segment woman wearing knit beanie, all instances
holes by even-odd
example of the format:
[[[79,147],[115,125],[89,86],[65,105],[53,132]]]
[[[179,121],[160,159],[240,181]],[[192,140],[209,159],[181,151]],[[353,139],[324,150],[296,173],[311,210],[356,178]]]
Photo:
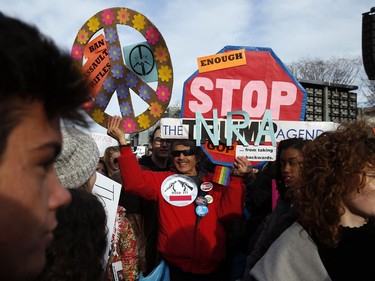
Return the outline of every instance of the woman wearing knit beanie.
[[[91,193],[96,180],[96,170],[100,155],[96,142],[91,136],[75,128],[64,127],[62,130],[63,141],[61,153],[54,164],[58,179],[65,188],[73,189],[76,188],[83,189]],[[115,221],[115,223],[108,260],[107,270],[103,269],[106,273],[106,280],[116,280],[112,274],[112,263],[121,262],[123,268],[122,271],[126,276],[126,280],[131,281],[137,280],[139,272],[138,267],[138,249],[136,246],[134,230],[126,217],[126,210],[122,207],[118,205]]]
[[[91,192],[96,180],[96,168],[100,157],[97,145],[94,139],[89,135],[73,127],[62,127],[62,133],[63,139],[62,150],[55,163],[54,164],[57,176],[61,184],[66,188],[82,188],[90,192]]]

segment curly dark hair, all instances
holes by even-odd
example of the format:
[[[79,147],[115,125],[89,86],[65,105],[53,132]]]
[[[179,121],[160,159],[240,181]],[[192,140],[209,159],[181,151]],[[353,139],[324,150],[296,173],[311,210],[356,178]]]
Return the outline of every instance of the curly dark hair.
[[[324,132],[310,143],[305,146],[303,151],[304,157],[304,162],[301,173],[304,183],[298,190],[298,198],[296,198],[294,205],[300,216],[300,221],[312,237],[313,237],[319,242],[329,247],[334,247],[340,242],[340,217],[344,214],[343,199],[347,196],[364,188],[366,179],[364,169],[367,167],[375,168],[375,141],[373,129],[363,121],[359,121],[354,123],[344,123],[339,126],[337,130]]]
[[[82,189],[69,189],[72,196],[72,203],[57,210],[56,215],[59,223],[54,232],[54,238],[47,250],[47,260],[45,270],[37,281],[102,281],[104,277],[104,259],[107,243],[107,238],[106,213],[102,204],[95,195]]]

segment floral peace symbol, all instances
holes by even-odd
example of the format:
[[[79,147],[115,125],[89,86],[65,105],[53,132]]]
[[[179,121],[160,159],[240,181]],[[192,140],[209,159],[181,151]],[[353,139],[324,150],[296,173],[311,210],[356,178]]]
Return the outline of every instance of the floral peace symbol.
[[[101,126],[106,127],[109,115],[104,112],[112,96],[116,92],[122,117],[121,128],[127,134],[139,132],[147,129],[153,125],[161,118],[169,104],[171,98],[173,81],[173,70],[170,55],[163,37],[156,27],[142,14],[127,8],[116,7],[103,10],[94,15],[82,26],[77,35],[71,51],[71,55],[79,67],[82,67],[92,87],[91,98],[83,107],[90,117]],[[121,46],[117,29],[117,24],[130,26],[140,32],[147,41],[153,55],[158,74],[157,86],[155,90],[125,64],[122,57]],[[130,94],[130,88],[150,106],[141,114],[136,117]],[[104,40],[99,41],[88,48],[90,39],[102,28],[104,32]],[[85,55],[91,51],[93,55],[88,59]]]

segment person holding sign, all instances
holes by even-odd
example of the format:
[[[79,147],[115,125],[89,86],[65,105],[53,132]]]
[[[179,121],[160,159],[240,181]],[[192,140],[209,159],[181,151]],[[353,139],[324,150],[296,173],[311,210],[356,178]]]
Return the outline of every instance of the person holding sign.
[[[161,172],[147,171],[142,170],[120,126],[121,118],[114,116],[109,119],[107,127],[107,133],[119,142],[121,154],[118,160],[124,188],[146,199],[157,201],[158,205],[158,222],[159,226],[158,241],[158,250],[169,265],[171,281],[197,280],[214,281],[226,281],[225,268],[221,267],[225,257],[225,232],[221,222],[233,220],[240,218],[244,207],[245,186],[241,178],[252,172],[252,164],[243,157],[237,157],[234,162],[233,174],[227,187],[212,182],[213,174],[201,173],[197,167],[198,161],[198,151],[195,145],[195,141],[187,140],[175,140],[171,146],[171,152],[174,171]]]
[[[62,129],[63,142],[62,149],[54,164],[57,176],[60,182],[64,187],[69,189],[74,188],[78,188],[86,190],[88,192],[92,192],[96,179],[96,168],[100,157],[99,150],[95,141],[90,135],[73,127],[64,126]]]
[[[157,202],[155,201],[142,199],[140,196],[137,196],[122,189],[120,197],[119,205],[122,205],[126,210],[126,216],[131,222],[136,235],[137,244],[139,249],[139,269],[144,276],[148,275],[161,261],[160,253],[158,253],[157,246],[158,224],[157,219]],[[158,171],[168,171],[170,166],[169,157],[170,159],[170,141],[161,138],[160,126],[156,126],[154,130],[150,134],[149,139],[152,150],[152,155],[144,155],[137,160],[143,170]],[[112,174],[112,179],[122,184],[121,175],[119,170],[118,170]]]
[[[0,12],[0,56],[1,60],[0,81],[0,189],[0,275],[2,281],[20,281],[33,280],[43,270],[46,260],[45,251],[53,236],[52,232],[58,224],[55,214],[58,208],[67,204],[72,200],[69,192],[60,185],[52,166],[61,149],[62,143],[60,125],[61,118],[83,125],[88,125],[80,106],[89,100],[88,86],[80,70],[75,67],[69,53],[61,51],[50,39],[46,37],[36,28],[15,18],[7,16]]]
[[[63,144],[61,152],[54,165],[59,181],[65,188],[72,189],[81,189],[92,194],[97,175],[96,169],[99,158],[99,151],[95,140],[88,134],[82,131],[72,127],[62,127]],[[109,252],[106,276],[108,280],[115,280],[114,275],[120,271],[127,276],[127,280],[132,281],[137,280],[139,274],[138,265],[138,250],[135,243],[135,236],[134,231],[130,223],[126,217],[126,210],[121,206],[117,206],[114,223],[112,236],[108,243],[110,247]],[[76,267],[69,270],[79,270],[82,272],[85,270],[94,271],[97,269],[93,263],[91,267],[85,266],[81,267],[80,263],[73,263]],[[94,243],[95,239],[88,233],[81,233],[79,240],[86,240],[90,245],[90,241]],[[75,254],[84,256],[86,249],[83,247],[76,250]],[[60,259],[67,258],[66,252],[59,253]],[[67,242],[63,237],[59,236],[57,243]],[[113,272],[113,264],[121,266],[116,272]],[[71,266],[68,262],[65,269],[67,270]],[[77,239],[71,232],[72,239]],[[106,209],[108,215],[110,216],[108,209]],[[70,241],[73,244],[78,241]],[[72,278],[76,280],[81,278]],[[52,266],[56,266],[51,262]],[[88,220],[88,226],[90,227]],[[101,265],[100,269],[103,269]]]
[[[146,268],[143,273],[147,275],[157,266],[161,259],[160,254],[157,249],[157,237],[158,233],[157,218],[157,202],[150,200],[141,200],[142,208],[143,230],[146,241],[144,253],[146,264]],[[152,155],[143,155],[138,161],[143,170],[160,171],[168,171],[171,163],[169,162],[170,156],[170,148],[171,142],[161,138],[161,133],[160,126],[156,126],[152,133],[150,135],[149,140],[152,151]]]
[[[341,124],[336,130],[325,132],[303,147],[304,156],[301,174],[303,183],[293,188],[293,205],[297,213],[298,220],[285,230],[271,246],[263,257],[258,261],[250,272],[253,280],[373,280],[375,271],[371,257],[375,251],[375,137],[372,127],[361,121],[356,123]]]

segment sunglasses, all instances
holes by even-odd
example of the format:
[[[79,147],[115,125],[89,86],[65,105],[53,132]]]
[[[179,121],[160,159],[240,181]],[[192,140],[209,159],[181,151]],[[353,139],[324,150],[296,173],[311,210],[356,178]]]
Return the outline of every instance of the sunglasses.
[[[171,152],[171,155],[174,157],[178,157],[182,154],[181,153],[185,156],[190,156],[195,155],[195,151],[191,149],[186,149],[188,150],[175,150]]]
[[[118,158],[114,158],[113,161],[115,164],[118,164]]]

